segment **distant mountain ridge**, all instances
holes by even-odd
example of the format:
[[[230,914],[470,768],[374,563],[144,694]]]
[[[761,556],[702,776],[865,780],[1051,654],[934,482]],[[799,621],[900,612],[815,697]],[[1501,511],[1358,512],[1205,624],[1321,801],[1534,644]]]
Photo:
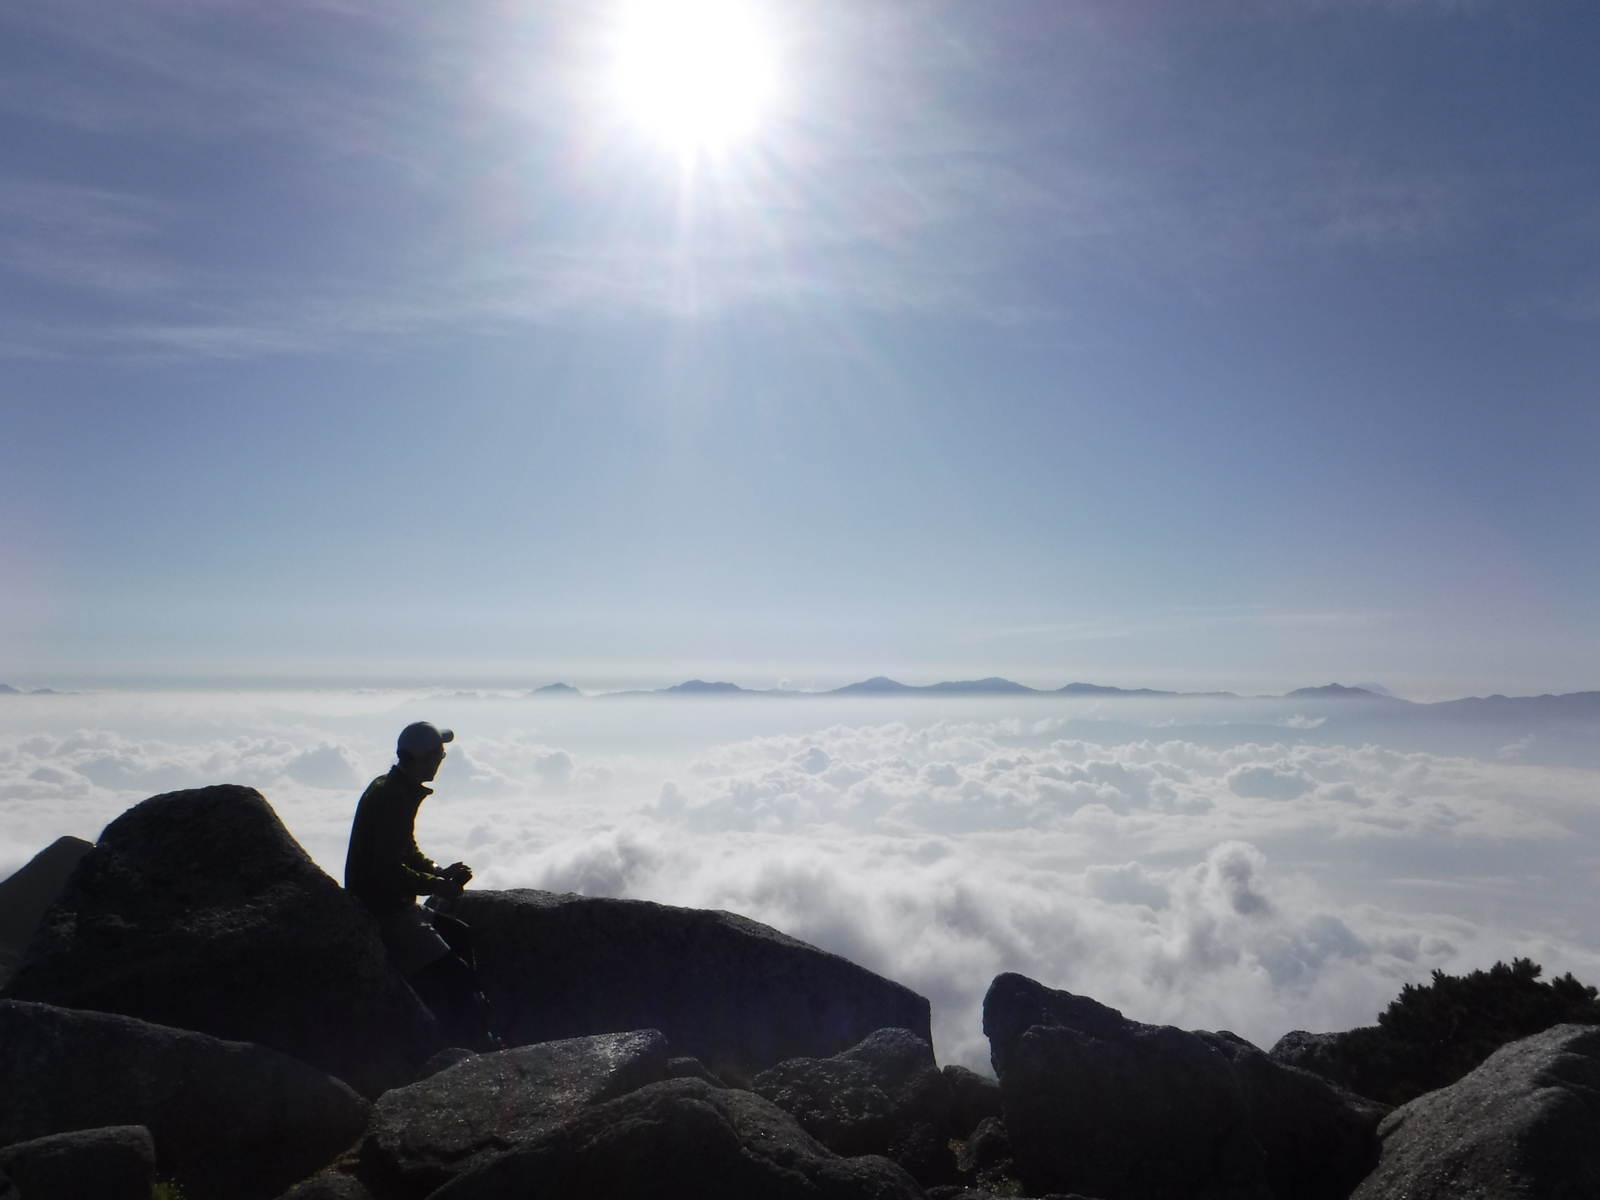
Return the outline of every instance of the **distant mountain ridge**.
[[[1298,688],[1281,695],[1243,696],[1227,691],[1183,692],[1146,688],[1126,688],[1075,681],[1053,689],[1034,688],[997,676],[974,680],[943,681],[925,685],[907,684],[885,676],[877,676],[826,691],[808,692],[788,688],[752,689],[730,682],[693,679],[668,687],[596,693],[596,697],[683,696],[859,697],[882,696],[1051,696],[1249,700],[1276,700],[1370,704],[1384,711],[1410,710],[1483,717],[1502,715],[1513,709],[1540,708],[1568,712],[1577,708],[1600,715],[1600,691],[1517,697],[1495,695],[1434,702],[1411,701],[1371,687],[1349,686],[1336,683]],[[547,685],[526,694],[585,696],[578,688],[563,683]]]
[[[911,685],[881,675],[876,677],[820,692],[807,692],[784,688],[754,689],[723,681],[717,682],[693,679],[669,687],[597,693],[602,696],[690,695],[841,696],[937,695],[996,696],[1033,695],[1239,698],[1235,692],[1181,692],[1144,688],[1131,689],[1076,681],[1055,689],[1034,688],[995,675],[977,680],[943,681],[925,685]],[[1367,698],[1375,700],[1394,700],[1398,698],[1336,683],[1299,689],[1280,698]],[[571,685],[556,683],[532,690],[529,695],[557,693],[583,695]]]

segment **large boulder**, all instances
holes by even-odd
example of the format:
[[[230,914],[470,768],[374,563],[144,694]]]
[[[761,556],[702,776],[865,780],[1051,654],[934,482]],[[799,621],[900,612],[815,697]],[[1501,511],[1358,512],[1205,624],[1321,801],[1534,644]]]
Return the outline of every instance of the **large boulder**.
[[[1280,1200],[1344,1200],[1377,1163],[1380,1149],[1376,1131],[1381,1120],[1391,1111],[1390,1106],[1362,1097],[1310,1072],[1281,1064],[1243,1038],[1225,1032],[1197,1034],[1227,1056],[1244,1095],[1252,1133],[1265,1155],[1264,1166],[1269,1187]]]
[[[827,1059],[802,1058],[790,1060],[756,1075],[751,1089],[792,1115],[808,1133],[833,1152],[846,1156],[881,1154],[903,1165],[922,1185],[952,1184],[957,1178],[955,1156],[950,1147],[951,1087],[937,1065],[930,1043],[901,1028],[878,1030],[853,1048]]]
[[[896,1026],[931,1041],[928,1000],[845,959],[732,913],[519,889],[465,892],[451,912],[471,924],[481,983],[491,1003],[491,1026],[512,1045],[647,1028],[662,1030],[676,1055],[695,1057],[720,1078],[743,1084],[761,1070],[794,1057],[831,1057],[881,1028]]]
[[[0,1146],[72,1131],[119,1125],[142,1125],[153,1137],[159,1170],[178,1179],[188,1200],[266,1200],[329,1162],[358,1139],[367,1124],[368,1104],[345,1084],[300,1061],[275,1051],[115,1015],[56,1008],[48,1005],[0,1000]]]
[[[2,993],[5,997],[122,1014],[282,1050],[337,1076],[370,1097],[411,1080],[420,1064],[438,1047],[434,1020],[388,961],[374,919],[312,862],[259,793],[245,787],[219,786],[155,796],[131,808],[107,826],[35,933],[26,957]]]
[[[1138,1024],[1092,999],[1050,989],[1017,974],[1003,974],[994,980],[984,1000],[983,1021],[1001,1088],[1016,1170],[1030,1193],[1077,1192],[1126,1200],[1268,1200],[1262,1150],[1252,1136],[1246,1099],[1227,1058],[1206,1040],[1176,1028]]]
[[[1381,1162],[1354,1193],[1353,1200],[1456,1200],[1463,1197],[1514,1200],[1587,1200],[1600,1194],[1600,1027],[1564,1024],[1501,1048],[1457,1083],[1422,1096],[1393,1111],[1380,1126]]]
[[[812,1138],[785,1112],[753,1093],[714,1087],[699,1079],[674,1079],[653,1084],[580,1112],[573,1120],[523,1146],[483,1162],[446,1184],[429,1200],[523,1200],[535,1196],[577,1200],[849,1200],[922,1200],[922,1190],[899,1166],[882,1157],[839,1158]]]
[[[1196,1033],[1134,1022],[1092,999],[1050,989],[1017,974],[997,976],[984,1001],[984,1022],[1000,1084],[1017,1173],[1033,1194],[1074,1191],[1126,1200],[1185,1200],[1190,1197],[1294,1200],[1343,1200],[1376,1160],[1376,1125],[1388,1110],[1311,1074],[1275,1062],[1260,1050],[1232,1034]]]
[[[468,1058],[420,1082],[388,1092],[376,1103],[357,1173],[372,1190],[386,1196],[424,1197],[484,1158],[528,1142],[587,1108],[664,1078],[667,1067],[667,1044],[659,1032],[648,1030],[551,1042]]]
[[[22,957],[42,917],[62,891],[81,858],[93,848],[93,843],[72,836],[63,836],[42,850],[20,869],[0,883],[0,986],[5,983]]]
[[[54,1134],[0,1148],[0,1171],[10,1178],[26,1200],[150,1200],[155,1164],[154,1144],[149,1130],[136,1124]]]

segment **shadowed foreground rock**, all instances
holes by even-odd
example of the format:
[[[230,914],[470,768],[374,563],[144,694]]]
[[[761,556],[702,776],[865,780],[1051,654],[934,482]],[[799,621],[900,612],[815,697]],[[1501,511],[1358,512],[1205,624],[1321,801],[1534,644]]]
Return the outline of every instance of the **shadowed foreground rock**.
[[[357,1178],[336,1168],[330,1168],[296,1185],[281,1196],[278,1200],[375,1200],[373,1194]]]
[[[0,1170],[13,1181],[25,1200],[149,1200],[155,1164],[154,1145],[149,1130],[136,1124],[60,1133],[0,1148]]]
[[[1588,1200],[1600,1194],[1600,1028],[1589,1025],[1561,1025],[1501,1048],[1462,1080],[1398,1107],[1379,1127],[1383,1155],[1378,1166],[1355,1191],[1353,1200],[1456,1200],[1479,1197],[1496,1200]]]
[[[797,1058],[756,1075],[751,1090],[791,1114],[809,1134],[835,1153],[846,1156],[880,1154],[897,1162],[925,1186],[953,1183],[957,1178],[955,1156],[949,1146],[949,1122],[952,1100],[949,1084],[937,1066],[931,1044],[905,1030],[884,1028],[850,1049],[828,1059]]]
[[[60,894],[78,863],[94,844],[75,837],[60,837],[12,875],[0,882],[0,986],[7,981],[22,957],[43,915]]]
[[[326,1164],[357,1140],[367,1123],[368,1104],[340,1081],[279,1052],[113,1015],[69,1010],[38,1004],[0,1000],[0,1146],[60,1133],[116,1125],[143,1125],[153,1136],[159,1169],[182,1182],[187,1200],[266,1200]]]
[[[409,1081],[438,1043],[432,1017],[389,964],[371,916],[311,861],[258,792],[244,787],[219,786],[155,796],[131,808],[107,826],[41,924],[20,967],[3,992],[5,997],[120,1014],[278,1049],[328,1071],[370,1097]]]
[[[466,1059],[418,1083],[386,1093],[375,1105],[369,1132],[361,1150],[358,1174],[375,1193],[423,1198],[482,1159],[530,1141],[584,1109],[664,1078],[667,1062],[666,1040],[654,1029],[545,1043]]]
[[[949,1064],[942,1069],[951,1092],[952,1106],[950,1122],[952,1135],[961,1139],[967,1139],[985,1119],[1002,1117],[1003,1101],[998,1081],[956,1064]]]
[[[1125,1200],[1262,1200],[1275,1195],[1279,1200],[1342,1199],[1374,1160],[1375,1127],[1385,1108],[1339,1090],[1315,1076],[1275,1063],[1260,1051],[1230,1034],[1199,1034],[1133,1022],[1094,1000],[1050,989],[1017,974],[997,976],[984,1000],[984,1022],[1000,1084],[1017,1173],[1033,1194],[1076,1192]]]
[[[680,908],[640,901],[585,897],[522,889],[466,892],[451,910],[472,926],[481,982],[492,1006],[492,1028],[515,1045],[603,1033],[652,1028],[664,1033],[675,1055],[697,1057],[714,1075],[744,1083],[759,1071],[793,1057],[831,1057],[881,1028],[901,1027],[931,1042],[928,1001],[905,987],[752,920],[726,912]]]
[[[676,1079],[657,1083],[580,1113],[572,1122],[459,1176],[435,1193],[431,1200],[783,1200],[922,1200],[923,1192],[901,1167],[881,1157],[840,1158],[815,1141],[786,1113],[753,1093],[713,1087],[698,1079]]]
[[[1264,1166],[1269,1187],[1282,1200],[1343,1200],[1379,1161],[1378,1125],[1391,1110],[1389,1106],[1357,1095],[1310,1072],[1285,1066],[1254,1045],[1230,1033],[1200,1033],[1201,1037],[1228,1057],[1244,1095],[1252,1133],[1265,1155]]]

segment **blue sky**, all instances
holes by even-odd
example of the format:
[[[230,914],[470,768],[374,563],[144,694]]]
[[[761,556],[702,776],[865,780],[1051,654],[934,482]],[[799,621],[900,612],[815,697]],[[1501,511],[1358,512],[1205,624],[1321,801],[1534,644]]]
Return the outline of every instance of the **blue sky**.
[[[606,4],[58,1],[0,9],[0,672],[14,684],[160,680],[671,682],[690,674],[820,687],[883,671],[918,682],[963,675],[1251,690],[1373,678],[1412,696],[1581,690],[1600,679],[1594,486],[1600,369],[1600,86],[1592,69],[1600,12],[1588,3],[1261,1],[749,2],[777,64],[779,96],[747,139],[687,163],[611,102]]]

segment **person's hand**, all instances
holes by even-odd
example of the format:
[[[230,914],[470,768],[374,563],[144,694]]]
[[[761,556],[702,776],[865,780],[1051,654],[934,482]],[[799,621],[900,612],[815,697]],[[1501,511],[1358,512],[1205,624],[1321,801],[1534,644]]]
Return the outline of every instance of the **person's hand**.
[[[462,862],[456,862],[445,868],[441,876],[454,885],[457,892],[463,889],[473,876],[471,868]]]

